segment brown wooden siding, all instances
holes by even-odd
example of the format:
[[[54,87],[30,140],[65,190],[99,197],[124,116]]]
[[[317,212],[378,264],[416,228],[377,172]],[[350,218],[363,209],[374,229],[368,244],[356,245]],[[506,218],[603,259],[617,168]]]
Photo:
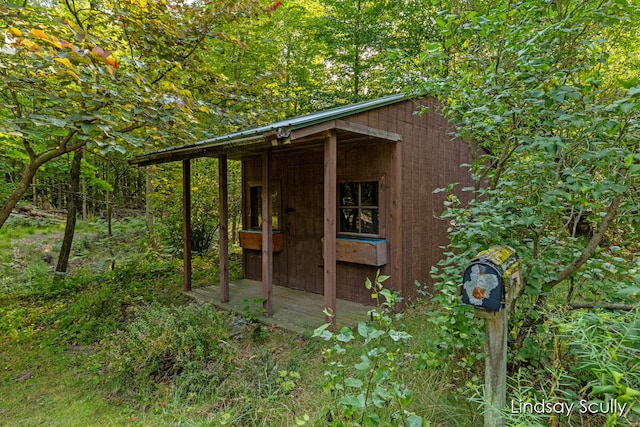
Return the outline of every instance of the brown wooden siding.
[[[467,169],[459,165],[472,162],[466,143],[451,140],[451,126],[441,115],[433,102],[428,100],[429,110],[422,115],[414,114],[419,106],[415,101],[406,101],[344,118],[351,122],[399,134],[403,137],[401,142],[362,141],[357,143],[346,143],[338,138],[338,182],[378,180],[380,184],[380,237],[386,239],[389,254],[393,245],[401,244],[402,284],[392,279],[387,283],[407,296],[415,295],[414,279],[430,285],[429,271],[443,255],[441,247],[447,244],[447,222],[438,218],[443,210],[444,194],[433,194],[434,189],[447,186],[450,182],[459,182],[461,187],[472,185]],[[285,238],[284,250],[273,256],[273,283],[317,293],[323,293],[322,279],[323,189],[323,153],[321,144],[294,143],[288,149],[273,152],[273,182],[278,183],[281,193],[280,225]],[[369,293],[364,286],[365,277],[373,278],[378,267],[345,262],[337,262],[337,298],[371,304]],[[404,242],[393,242],[390,233],[392,226],[390,216],[392,178],[390,174],[394,144],[401,144],[402,232]],[[259,157],[250,157],[243,160],[245,227],[248,223],[248,186],[261,181],[261,165]],[[259,280],[261,276],[261,256],[259,251],[244,250],[244,270],[246,278]],[[381,267],[382,274],[388,274],[389,264]]]
[[[273,154],[273,181],[281,184],[281,202],[280,225],[285,239],[284,250],[273,255],[273,282],[277,284],[316,293],[323,293],[322,273],[323,201],[322,153],[315,145]],[[380,196],[380,237],[384,239],[388,223],[389,190],[386,179],[388,174],[391,143],[375,143],[342,144],[338,141],[338,182],[375,180],[379,182]],[[365,278],[374,278],[377,267],[338,261],[337,272],[337,297],[365,303],[372,301],[364,286]],[[261,166],[258,156],[243,160],[243,174],[245,181],[245,195],[249,193],[248,186],[260,184]],[[261,253],[256,250],[243,250],[245,278],[259,280],[261,276]],[[246,195],[243,202],[245,228],[249,222],[250,201]]]
[[[406,101],[348,117],[349,121],[400,134],[402,138],[402,192],[403,232],[402,253],[403,267],[401,284],[393,283],[393,276],[389,281],[405,296],[415,296],[415,280],[433,286],[429,271],[442,257],[442,246],[446,246],[448,242],[447,234],[448,222],[439,218],[444,209],[445,193],[434,194],[433,190],[444,187],[453,182],[461,183],[458,188],[474,185],[466,168],[460,165],[473,163],[467,144],[457,140],[452,140],[453,126],[440,114],[438,104],[431,99],[419,103],[412,101]],[[421,105],[429,106],[428,111],[420,115],[416,114]],[[468,200],[468,195],[459,194],[463,201]]]

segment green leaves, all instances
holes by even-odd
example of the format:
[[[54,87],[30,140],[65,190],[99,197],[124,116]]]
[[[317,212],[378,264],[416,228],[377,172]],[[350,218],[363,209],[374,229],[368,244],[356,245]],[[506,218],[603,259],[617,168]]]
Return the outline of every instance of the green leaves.
[[[83,148],[100,155],[126,153],[143,146],[147,149],[192,142],[205,136],[199,122],[211,116],[216,128],[228,126],[229,118],[237,115],[236,99],[219,108],[208,101],[232,98],[227,94],[228,84],[216,91],[219,85],[208,81],[209,75],[222,75],[214,66],[220,58],[219,49],[210,49],[214,40],[239,46],[243,43],[235,37],[224,35],[221,28],[236,20],[263,13],[257,0],[244,0],[230,4],[223,2],[123,2],[112,1],[91,2],[80,8],[66,2],[53,6],[46,2],[34,2],[35,6],[2,6],[0,20],[4,30],[0,48],[2,77],[0,87],[6,102],[0,103],[0,133],[21,138],[21,146],[28,158],[26,173],[17,177],[20,182],[7,200],[14,205],[21,197],[41,165],[53,159]],[[5,217],[13,206],[5,205],[0,211]],[[1,227],[6,218],[0,218]]]
[[[355,334],[349,327],[342,327],[337,335],[329,331],[329,323],[314,330],[314,337],[319,337],[329,342],[323,351],[326,367],[324,389],[330,392],[332,400],[329,411],[332,415],[330,425],[351,425],[370,426],[395,425],[402,419],[406,421],[406,425],[422,426],[422,418],[407,409],[413,400],[413,394],[402,379],[399,355],[406,351],[406,342],[411,339],[410,335],[394,324],[393,307],[396,295],[387,291],[381,283],[389,278],[378,273],[373,281],[367,279],[366,286],[373,294],[385,297],[375,298],[378,302],[378,308],[370,323],[359,322]]]
[[[443,308],[428,317],[438,332],[428,344],[428,353],[446,360],[454,352],[463,370],[482,357],[482,335],[472,315],[459,306],[458,291],[462,269],[481,249],[504,243],[515,247],[522,261],[525,293],[520,300],[512,331],[520,343],[532,343],[524,349],[528,360],[537,361],[535,333],[528,342],[519,328],[523,316],[533,324],[543,321],[532,308],[536,302],[559,306],[570,300],[637,301],[634,257],[640,237],[637,218],[640,214],[634,188],[640,186],[640,123],[638,71],[625,57],[636,50],[640,40],[634,26],[639,25],[640,5],[629,3],[613,11],[589,0],[576,9],[547,3],[521,3],[516,10],[507,2],[498,1],[485,8],[478,6],[472,11],[443,11],[435,18],[443,40],[454,41],[444,49],[430,43],[425,50],[421,71],[424,92],[440,97],[446,115],[456,126],[456,136],[485,148],[470,168],[480,190],[448,188],[440,217],[448,222],[450,243],[445,258],[433,272],[436,291],[431,303]],[[605,231],[602,220],[619,197],[622,203],[618,214]],[[556,279],[561,271],[567,279],[559,287]],[[589,262],[582,256],[597,248]],[[618,246],[614,256],[606,247]]]
[[[353,333],[350,328],[346,327],[342,327],[344,328],[341,328],[340,333],[335,336],[337,337],[335,337],[337,341],[346,343],[354,339],[354,337]]]

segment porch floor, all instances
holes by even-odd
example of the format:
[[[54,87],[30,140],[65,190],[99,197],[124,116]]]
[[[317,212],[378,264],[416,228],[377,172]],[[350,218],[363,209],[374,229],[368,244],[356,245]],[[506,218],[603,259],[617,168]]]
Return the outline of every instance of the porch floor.
[[[273,287],[273,315],[269,317],[263,314],[256,313],[256,309],[261,308],[261,303],[254,303],[255,299],[262,298],[262,285],[260,281],[243,279],[230,282],[229,287],[230,302],[226,303],[220,303],[220,293],[218,285],[196,288],[184,293],[197,300],[212,303],[216,306],[243,315],[245,306],[242,301],[248,300],[253,314],[263,323],[298,333],[308,333],[325,323],[325,317],[323,313],[324,299],[323,295],[316,294],[275,285]],[[344,326],[355,326],[358,322],[367,320],[368,312],[372,307],[349,301],[337,299],[336,304],[336,321],[338,328]]]

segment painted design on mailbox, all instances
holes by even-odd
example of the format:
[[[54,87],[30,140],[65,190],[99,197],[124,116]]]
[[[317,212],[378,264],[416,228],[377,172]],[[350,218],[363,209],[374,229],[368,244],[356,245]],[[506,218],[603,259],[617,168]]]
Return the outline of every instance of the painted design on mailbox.
[[[499,286],[498,276],[494,274],[484,274],[480,265],[472,265],[469,280],[464,283],[463,286],[470,303],[474,305],[481,306],[484,299],[490,298],[491,292]]]

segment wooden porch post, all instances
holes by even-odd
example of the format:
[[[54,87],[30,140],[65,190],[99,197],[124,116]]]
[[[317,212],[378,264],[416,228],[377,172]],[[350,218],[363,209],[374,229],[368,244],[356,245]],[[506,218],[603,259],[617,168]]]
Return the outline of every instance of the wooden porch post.
[[[218,161],[219,183],[219,235],[220,289],[220,298],[222,303],[229,302],[229,257],[228,242],[229,238],[228,233],[228,189],[227,166],[227,156],[224,154],[219,156]]]
[[[263,289],[264,307],[268,316],[272,316],[272,288],[273,266],[272,235],[272,209],[271,186],[271,151],[268,149],[262,152],[262,285]]]
[[[323,254],[324,262],[324,275],[323,279],[324,287],[324,305],[334,316],[330,318],[326,321],[335,324],[336,314],[336,234],[337,230],[336,225],[337,208],[336,204],[337,178],[337,136],[334,128],[324,143],[324,232],[324,239]]]
[[[183,262],[184,266],[183,277],[183,288],[186,292],[191,290],[192,269],[191,250],[192,233],[191,222],[191,195],[190,184],[191,178],[190,169],[190,160],[187,159],[182,161],[183,177],[183,193],[182,197],[183,225]]]
[[[393,144],[391,159],[390,175],[391,181],[391,207],[390,211],[391,217],[390,244],[390,256],[391,268],[388,274],[391,276],[391,281],[394,285],[395,290],[404,294],[403,283],[403,241],[402,218],[402,145],[400,140]]]

